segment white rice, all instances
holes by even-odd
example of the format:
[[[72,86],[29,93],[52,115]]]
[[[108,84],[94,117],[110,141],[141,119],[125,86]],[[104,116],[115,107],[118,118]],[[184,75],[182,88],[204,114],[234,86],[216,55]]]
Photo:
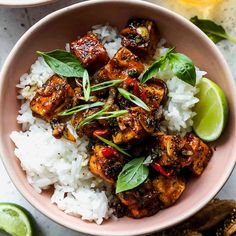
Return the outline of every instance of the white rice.
[[[111,191],[100,178],[95,177],[88,169],[88,157],[86,147],[89,141],[77,138],[76,144],[63,139],[55,139],[51,133],[51,128],[49,124],[40,119],[33,117],[29,106],[29,102],[35,94],[37,88],[42,86],[44,82],[53,75],[53,72],[40,56],[37,61],[32,65],[29,73],[21,76],[20,82],[17,86],[20,92],[18,98],[22,100],[22,105],[17,118],[18,123],[22,125],[22,132],[13,131],[10,136],[16,146],[15,150],[15,154],[21,162],[21,166],[26,172],[28,181],[35,189],[39,193],[53,185],[54,187],[54,192],[51,198],[52,203],[55,203],[62,210],[66,213],[80,217],[85,220],[94,221],[98,224],[101,224],[103,220],[112,216],[112,209],[109,209],[109,199],[111,199]],[[158,76],[165,80],[169,90],[167,103],[164,109],[165,123],[164,121],[161,127],[169,132],[179,132],[184,133],[192,128],[192,118],[195,114],[191,111],[193,107],[199,100],[193,96],[197,93],[197,87],[193,87],[173,76],[172,72],[167,68]],[[92,27],[92,32],[98,35],[107,50],[110,57],[114,55],[121,46],[121,40],[118,35],[116,29],[108,25],[103,26],[97,25]],[[197,68],[197,84],[205,73]],[[167,50],[163,46],[158,52],[159,56]],[[66,50],[70,51],[67,44]]]

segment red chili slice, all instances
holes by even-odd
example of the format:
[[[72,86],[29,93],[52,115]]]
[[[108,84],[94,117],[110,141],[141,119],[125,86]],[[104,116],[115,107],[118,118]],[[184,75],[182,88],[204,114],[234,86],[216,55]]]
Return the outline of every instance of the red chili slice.
[[[161,167],[161,165],[155,162],[154,162],[150,164],[151,166],[152,167],[157,171],[159,172],[166,177],[168,177],[172,174],[174,170],[173,169],[167,172]]]
[[[117,151],[110,147],[107,147],[102,149],[102,153],[104,157],[108,157],[117,155]]]
[[[141,99],[144,101],[146,101],[147,97],[146,92],[143,90],[141,90]]]
[[[108,135],[108,130],[104,129],[106,130],[96,130],[93,132],[93,136],[95,137],[100,136],[102,137],[106,137],[107,133]]]

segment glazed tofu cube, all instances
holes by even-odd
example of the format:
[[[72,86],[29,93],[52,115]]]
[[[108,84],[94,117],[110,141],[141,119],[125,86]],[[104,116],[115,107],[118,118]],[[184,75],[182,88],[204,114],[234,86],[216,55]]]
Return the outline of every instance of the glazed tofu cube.
[[[167,87],[164,81],[160,80],[156,80],[152,82],[147,82],[147,83],[141,86],[141,97],[144,102],[148,105],[148,107],[154,110],[155,110],[160,107],[160,103],[161,105],[166,99],[167,91]]]
[[[52,77],[47,80],[45,84],[43,84],[42,88],[39,88],[30,103],[30,107],[32,111],[34,116],[39,117],[47,121],[51,121],[52,118],[65,109],[69,108],[71,105],[72,98],[74,95],[74,91],[66,81],[66,80],[61,78],[56,75],[53,75]]]
[[[189,133],[185,136],[188,143],[192,148],[193,152],[193,162],[190,167],[189,167],[192,172],[197,175],[201,175],[204,170],[206,167],[213,153],[211,148],[209,147],[202,141],[197,137],[191,133]]]
[[[124,115],[117,118],[119,129],[119,131],[114,134],[113,137],[113,142],[117,144],[125,143],[140,140],[147,136],[148,132],[150,134],[154,132],[155,126],[155,120],[153,116],[149,113],[139,107],[132,107],[128,113]]]
[[[82,65],[87,69],[88,69],[89,73],[92,74],[94,73],[106,64],[109,60],[108,54],[107,54],[106,50],[95,34],[89,33],[81,38],[72,42],[70,46],[71,50],[71,51],[79,60]]]
[[[185,189],[186,185],[186,181],[182,177],[178,176],[173,176],[165,177],[161,175],[160,175],[155,179],[153,180],[153,184],[154,188],[158,193],[159,200],[162,202],[165,207],[167,207],[173,205],[179,198],[182,194]]]
[[[93,149],[93,153],[89,161],[89,169],[93,174],[97,175],[109,183],[114,184],[116,180],[118,175],[122,169],[124,162],[123,157],[121,154],[111,147],[109,147],[99,144],[95,144],[94,148]]]
[[[129,78],[138,78],[138,77],[144,70],[144,66],[137,56],[132,53],[131,51],[124,47],[118,50],[118,51],[105,67],[100,71],[98,76],[99,80],[103,81],[110,80],[114,80],[118,79],[125,80]]]
[[[141,57],[145,57],[148,56],[152,57],[155,53],[160,36],[159,35],[156,25],[153,21],[144,19],[130,19],[128,23],[127,27],[125,28],[121,31],[122,43],[123,46],[126,47],[136,54]]]

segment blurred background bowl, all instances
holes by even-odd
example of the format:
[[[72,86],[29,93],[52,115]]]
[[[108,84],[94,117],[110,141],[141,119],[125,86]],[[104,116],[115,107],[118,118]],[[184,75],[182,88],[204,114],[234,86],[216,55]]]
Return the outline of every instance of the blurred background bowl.
[[[166,9],[143,1],[123,0],[116,1],[106,0],[97,0],[76,4],[55,12],[42,19],[27,31],[17,43],[6,60],[1,73],[0,90],[0,151],[5,166],[13,182],[26,199],[36,208],[53,220],[69,228],[82,232],[97,235],[118,235],[127,236],[143,234],[161,230],[174,225],[194,214],[213,198],[225,183],[234,167],[236,158],[235,146],[236,140],[236,129],[235,125],[236,101],[234,80],[223,57],[214,44],[197,28],[186,19]],[[29,184],[17,158],[14,154],[14,146],[8,135],[14,130],[20,130],[19,125],[15,122],[20,105],[16,98],[17,94],[16,85],[19,81],[19,76],[28,71],[31,65],[37,59],[36,51],[47,51],[59,48],[64,48],[66,43],[87,32],[92,25],[108,23],[120,29],[126,25],[127,20],[132,17],[139,17],[152,19],[156,22],[162,36],[180,52],[184,53],[191,57],[195,65],[208,72],[207,77],[219,84],[224,91],[229,101],[230,117],[227,128],[222,136],[214,145],[216,150],[207,168],[201,177],[191,179],[188,184],[186,190],[180,200],[173,206],[158,213],[154,216],[136,220],[125,217],[118,220],[109,220],[100,225],[83,221],[78,218],[68,215],[58,209],[55,205],[51,204],[50,198],[51,192],[46,190],[43,194],[38,194]]]
[[[0,7],[6,7],[13,8],[11,7],[17,8],[30,7],[42,5],[51,3],[56,1],[58,0],[0,0]]]

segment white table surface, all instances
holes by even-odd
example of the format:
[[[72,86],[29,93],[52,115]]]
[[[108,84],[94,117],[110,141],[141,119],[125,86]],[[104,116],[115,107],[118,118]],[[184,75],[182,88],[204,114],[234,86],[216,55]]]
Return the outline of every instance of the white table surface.
[[[61,0],[61,1],[45,6],[38,7],[34,8],[22,9],[14,9],[0,8],[0,68],[1,68],[7,56],[12,48],[16,42],[25,31],[32,25],[44,16],[51,12],[55,10],[74,3],[79,2],[78,0]],[[0,202],[12,202],[17,203],[23,206],[30,211],[36,220],[42,234],[46,236],[82,236],[85,234],[78,233],[61,226],[55,223],[43,215],[37,210],[28,203],[15,188],[7,174],[1,161],[0,162]],[[236,170],[235,170],[225,185],[216,197],[222,198],[233,199],[236,199]],[[236,62],[236,46],[229,44],[219,46],[223,53],[229,63],[230,67],[233,68],[233,66]],[[236,80],[236,73],[234,70],[233,75]],[[230,48],[227,50],[222,50],[226,47]],[[232,61],[232,57],[234,57],[234,61]],[[160,2],[166,0],[159,0]],[[236,15],[235,17],[235,23],[236,21]]]

